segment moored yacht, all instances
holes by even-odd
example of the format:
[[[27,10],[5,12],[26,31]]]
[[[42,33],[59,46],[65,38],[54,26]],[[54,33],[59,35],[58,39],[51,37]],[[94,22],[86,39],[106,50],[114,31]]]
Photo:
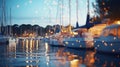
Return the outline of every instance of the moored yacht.
[[[79,48],[92,49],[94,48],[93,39],[93,38],[89,32],[87,32],[87,29],[79,29],[78,34],[76,35],[71,36],[73,37],[66,37],[63,42],[64,43],[66,47],[73,48]]]
[[[49,45],[55,46],[59,46],[63,47],[64,46],[63,41],[63,36],[59,33],[51,37],[50,38],[48,42]]]
[[[72,38],[73,35],[76,35],[76,33],[72,31],[71,30],[71,25],[69,25],[65,27],[62,27],[60,32],[51,36],[49,39],[49,42],[47,42],[51,45],[58,46],[65,46],[66,44],[67,43],[63,43],[68,39],[66,38]]]
[[[96,50],[98,51],[111,53],[115,53],[120,54],[120,25],[118,24],[114,24],[109,26],[108,26],[104,28],[100,37],[94,38],[94,45]]]
[[[70,47],[70,48],[85,48],[85,49],[93,49],[94,48],[94,44],[93,44],[93,37],[91,36],[91,33],[88,32],[88,28],[92,26],[91,23],[89,23],[90,14],[89,14],[89,0],[87,0],[88,5],[87,5],[87,18],[86,18],[86,24],[84,26],[81,26],[79,27],[79,25],[76,26],[77,29],[76,29],[76,31],[73,32],[78,33],[74,35],[71,35],[70,37],[66,37],[66,38],[65,37],[63,42],[65,44],[66,47]],[[78,23],[78,0],[76,0],[76,18],[77,18],[77,23]],[[69,7],[71,7],[69,2]],[[71,15],[70,15],[70,18],[71,18]],[[71,30],[70,32],[72,32]],[[69,8],[70,9],[70,8]],[[70,14],[71,14],[71,13]]]
[[[9,43],[13,43],[14,42],[15,44],[16,40],[14,37],[10,36],[8,37],[7,38],[9,42]]]
[[[4,35],[0,35],[0,44],[8,44],[9,42],[9,41]]]

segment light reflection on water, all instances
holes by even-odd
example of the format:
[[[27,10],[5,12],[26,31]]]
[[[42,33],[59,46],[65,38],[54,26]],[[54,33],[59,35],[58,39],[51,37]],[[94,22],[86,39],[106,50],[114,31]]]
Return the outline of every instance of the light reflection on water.
[[[39,67],[104,67],[109,66],[107,67],[112,67],[116,66],[116,67],[120,66],[120,58],[119,60],[120,56],[118,55],[110,55],[112,56],[105,54],[97,53],[94,51],[87,50],[73,49],[66,48],[60,47],[54,47],[50,46],[46,43],[44,43],[39,40],[34,40],[28,39],[30,40],[25,39],[27,40],[18,40],[20,41],[16,44],[17,43],[12,43],[8,45],[0,45],[0,67],[16,66],[17,67],[17,66],[32,67],[32,66]]]

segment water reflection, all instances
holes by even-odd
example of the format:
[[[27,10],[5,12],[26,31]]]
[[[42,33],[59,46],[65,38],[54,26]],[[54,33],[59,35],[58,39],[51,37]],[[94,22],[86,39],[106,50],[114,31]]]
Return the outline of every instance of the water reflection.
[[[67,48],[66,50],[61,49],[57,51],[59,52],[56,52],[56,55],[58,58],[62,56],[65,57],[64,59],[60,60],[61,62],[66,63],[68,61],[70,61],[70,67],[77,67],[81,66],[94,67],[95,59],[94,57],[95,53],[94,51],[82,51],[84,50],[80,51],[76,50]]]
[[[12,53],[8,56],[10,57],[12,57],[16,58],[16,43],[15,42],[11,42],[7,47],[7,51],[8,49],[7,53],[11,53],[10,52]]]
[[[95,55],[95,60],[96,58],[95,63],[95,64],[100,66],[103,67],[119,67],[120,65],[120,55],[107,54],[97,53]]]
[[[33,67],[31,66],[38,67],[115,67],[113,66],[117,67],[120,66],[120,58],[119,60],[120,56],[118,55],[110,55],[99,53],[94,52],[96,51],[84,50],[76,49],[72,49],[60,47],[54,47],[50,46],[46,43],[41,42],[40,40],[29,39],[25,39],[23,40],[19,40],[19,42],[17,43],[12,43],[8,45],[0,45],[0,67],[7,67],[12,66],[12,67],[16,66],[20,66]]]

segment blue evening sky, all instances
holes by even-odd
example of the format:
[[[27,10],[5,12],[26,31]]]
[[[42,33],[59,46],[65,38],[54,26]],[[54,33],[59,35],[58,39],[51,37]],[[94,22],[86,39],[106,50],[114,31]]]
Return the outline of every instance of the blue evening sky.
[[[69,24],[69,16],[68,12],[69,14],[68,4],[68,0],[64,0],[64,5],[63,7],[60,5],[58,5],[58,1],[60,2],[61,0],[6,0],[6,14],[8,18],[11,16],[10,15],[10,9],[11,7],[12,23],[13,24],[20,24],[18,25],[25,24],[33,24],[31,25],[37,24],[44,27],[47,25],[61,24],[60,23],[60,19],[59,21],[60,13],[60,8],[63,8],[63,24],[65,26]],[[87,0],[78,0],[79,2],[78,1],[79,5],[79,9],[78,7],[79,11],[78,11],[79,13],[78,14],[79,18],[78,23],[79,21],[79,25],[84,25],[86,20],[87,8]],[[71,23],[74,27],[76,23],[76,0],[71,0]],[[90,12],[92,17],[93,15],[93,9],[91,4],[93,4],[91,3],[96,1],[94,0],[90,0]],[[7,21],[8,23],[9,21],[9,19]],[[58,7],[58,12],[57,10]]]

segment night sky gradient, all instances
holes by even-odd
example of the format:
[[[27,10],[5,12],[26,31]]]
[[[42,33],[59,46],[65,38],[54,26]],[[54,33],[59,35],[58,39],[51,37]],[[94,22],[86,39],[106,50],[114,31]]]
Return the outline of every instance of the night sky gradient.
[[[6,12],[7,22],[9,25],[10,9],[11,7],[12,24],[19,24],[17,25],[26,24],[30,24],[32,25],[37,24],[44,27],[47,25],[51,25],[60,24],[60,20],[59,19],[60,15],[60,11],[57,11],[57,9],[58,7],[62,8],[61,5],[58,6],[58,1],[61,1],[59,0],[5,0],[6,2]],[[79,15],[79,21],[78,19],[79,25],[84,25],[86,20],[87,12],[87,0],[78,0],[79,2],[79,9],[78,7],[79,11],[77,12],[79,12],[78,17]],[[68,0],[64,0],[63,15],[63,25],[65,26],[69,24],[69,17]],[[71,0],[71,23],[74,27],[76,23],[76,0]],[[92,17],[93,15],[93,9],[91,3],[96,1],[92,0],[90,0],[90,12]],[[3,13],[1,12],[2,10],[0,6],[0,8],[0,12]],[[1,1],[0,4],[2,4],[2,0],[0,0]]]

